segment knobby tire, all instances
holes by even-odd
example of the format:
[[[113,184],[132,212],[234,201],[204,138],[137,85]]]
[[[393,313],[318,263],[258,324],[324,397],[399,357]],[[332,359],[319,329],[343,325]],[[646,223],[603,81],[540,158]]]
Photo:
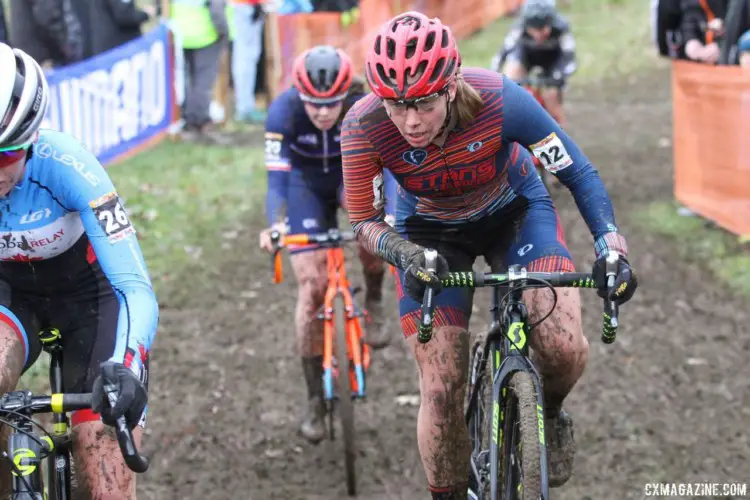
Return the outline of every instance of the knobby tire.
[[[347,340],[348,333],[347,328],[345,303],[340,295],[334,301],[336,337],[336,355],[338,366],[338,410],[342,426],[342,435],[344,446],[345,467],[347,491],[349,496],[356,496],[356,474],[355,465],[356,449],[354,423],[354,412],[350,379],[350,361],[348,353]]]
[[[506,408],[507,416],[504,443],[504,471],[510,472],[515,476],[514,487],[516,500],[539,500],[542,491],[541,480],[541,455],[537,409],[537,394],[529,372],[515,372],[511,377],[509,388],[512,394],[508,401]],[[522,488],[518,490],[518,481],[522,481]],[[515,462],[509,459],[514,452]],[[511,466],[516,470],[511,472]],[[521,477],[517,476],[520,471]]]

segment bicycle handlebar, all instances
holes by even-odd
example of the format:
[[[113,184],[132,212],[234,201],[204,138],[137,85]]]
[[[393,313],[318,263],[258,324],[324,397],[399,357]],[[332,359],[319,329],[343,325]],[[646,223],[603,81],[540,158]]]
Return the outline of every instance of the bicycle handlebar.
[[[280,252],[281,248],[290,245],[297,245],[301,246],[310,245],[317,245],[325,248],[338,247],[344,242],[354,241],[356,237],[352,231],[341,231],[335,228],[323,233],[306,234],[304,233],[283,235],[280,231],[276,230],[271,231],[270,236],[272,244],[274,249],[272,255],[272,270],[274,274],[274,283],[281,283],[283,276],[282,261]]]
[[[517,81],[518,85],[525,87],[559,87],[563,85],[563,80],[559,78],[550,77],[542,76],[534,76],[532,77],[527,77]]]
[[[36,396],[27,393],[27,397],[23,399],[15,399],[1,398],[0,403],[0,414],[8,412],[27,412],[31,414],[48,413],[64,413],[78,410],[91,409],[92,403],[92,393],[70,394],[59,393],[50,395]],[[116,433],[119,446],[125,462],[131,470],[137,473],[143,473],[149,468],[149,462],[147,458],[139,454],[130,429],[128,428],[124,415],[117,420]],[[110,406],[114,406],[117,398],[117,388],[108,384],[104,389],[108,394]]]
[[[593,276],[589,273],[565,272],[529,272],[522,269],[518,271],[511,271],[502,273],[450,272],[447,277],[441,280],[442,286],[448,288],[476,288],[490,286],[498,286],[520,281],[523,285],[526,280],[547,282],[554,287],[597,288]],[[423,344],[429,342],[432,336],[434,305],[434,291],[433,287],[427,287],[424,294],[421,312],[421,318],[418,328],[418,341]],[[604,298],[604,307],[602,334],[601,338],[604,343],[609,344],[615,342],[618,326],[618,305],[614,302]],[[608,292],[613,291],[619,257],[618,252],[610,252],[606,260],[605,272],[607,281]],[[425,249],[425,269],[434,273],[437,253],[434,249]]]

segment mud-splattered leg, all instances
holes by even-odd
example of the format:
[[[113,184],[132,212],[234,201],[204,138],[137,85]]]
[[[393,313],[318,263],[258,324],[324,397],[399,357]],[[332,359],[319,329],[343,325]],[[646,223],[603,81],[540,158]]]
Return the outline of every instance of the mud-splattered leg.
[[[297,342],[307,389],[307,408],[301,422],[299,430],[300,434],[311,442],[316,443],[322,440],[325,435],[324,419],[325,412],[322,383],[323,365],[323,322],[314,317],[324,300],[327,282],[326,250],[315,250],[292,255],[291,260],[299,288],[296,308],[295,323]]]
[[[136,496],[136,475],[125,464],[113,429],[98,421],[88,421],[76,425],[73,429],[73,452],[79,486],[79,492],[83,498],[94,500],[134,500]],[[133,431],[133,436],[136,447],[140,447],[142,432],[142,427],[136,427]]]
[[[467,498],[468,466],[471,452],[467,428],[464,419],[463,408],[468,376],[469,348],[469,334],[464,328],[456,326],[441,326],[435,328],[432,340],[426,344],[419,344],[415,335],[410,336],[408,340],[413,350],[419,370],[421,401],[417,425],[419,451],[433,498],[460,500]]]
[[[25,356],[25,346],[14,331],[6,324],[0,322],[0,394],[3,394],[14,389],[17,385],[23,367]],[[0,460],[0,498],[7,498],[11,489],[11,484],[10,467],[7,460]],[[0,439],[3,449],[7,449],[8,437],[11,429],[7,426],[2,426],[0,433]]]
[[[574,387],[584,370],[588,360],[589,344],[582,331],[580,293],[577,289],[556,289],[558,296],[557,306],[551,315],[535,329],[531,340],[532,358],[543,378],[545,405],[552,412],[560,408],[564,399]],[[529,307],[530,323],[536,322],[553,307],[553,297],[550,289],[524,291],[524,299]]]

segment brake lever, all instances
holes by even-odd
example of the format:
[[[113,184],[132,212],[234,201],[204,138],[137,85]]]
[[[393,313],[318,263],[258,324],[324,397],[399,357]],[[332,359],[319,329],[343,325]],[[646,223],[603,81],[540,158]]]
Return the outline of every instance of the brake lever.
[[[434,291],[433,287],[426,287],[423,300],[421,314],[421,320],[418,329],[418,342],[423,344],[429,342],[432,337],[432,328],[434,307],[433,303]],[[436,273],[437,259],[437,251],[433,249],[424,249],[425,263],[425,269],[429,272]]]
[[[609,300],[609,297],[614,290],[619,260],[619,253],[615,251],[610,251],[606,258],[605,271],[607,290],[607,296],[604,300],[604,322],[602,332],[602,341],[607,344],[611,344],[615,341],[618,327],[619,326],[618,317],[619,308],[616,302]]]
[[[137,473],[145,473],[149,466],[149,462],[148,458],[140,454],[138,451],[131,431],[127,424],[125,416],[124,415],[117,418],[115,428],[118,444],[126,464],[131,470]],[[117,387],[113,384],[105,384],[103,388],[107,396],[107,400],[110,408],[114,408],[117,402],[118,392]]]
[[[281,247],[280,243],[281,239],[281,232],[275,229],[270,232],[270,239],[273,247],[273,251],[271,257],[271,270],[274,277],[274,282],[278,284],[281,280],[281,276],[278,276],[279,272],[279,264],[277,261],[280,257],[280,253]]]

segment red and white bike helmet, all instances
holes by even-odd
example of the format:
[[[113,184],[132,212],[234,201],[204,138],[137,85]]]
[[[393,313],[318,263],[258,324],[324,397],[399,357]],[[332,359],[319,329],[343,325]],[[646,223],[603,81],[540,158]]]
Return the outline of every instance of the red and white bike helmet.
[[[421,13],[412,11],[398,15],[383,25],[375,36],[374,42],[366,57],[365,73],[369,84],[374,94],[381,98],[396,99],[408,99],[427,96],[442,90],[457,73],[461,60],[456,41],[449,28],[437,18],[429,18]]]
[[[343,99],[347,94],[351,86],[353,75],[353,66],[351,60],[343,50],[327,45],[319,45],[304,52],[297,57],[293,66],[294,85],[298,90],[303,101],[323,104]]]

